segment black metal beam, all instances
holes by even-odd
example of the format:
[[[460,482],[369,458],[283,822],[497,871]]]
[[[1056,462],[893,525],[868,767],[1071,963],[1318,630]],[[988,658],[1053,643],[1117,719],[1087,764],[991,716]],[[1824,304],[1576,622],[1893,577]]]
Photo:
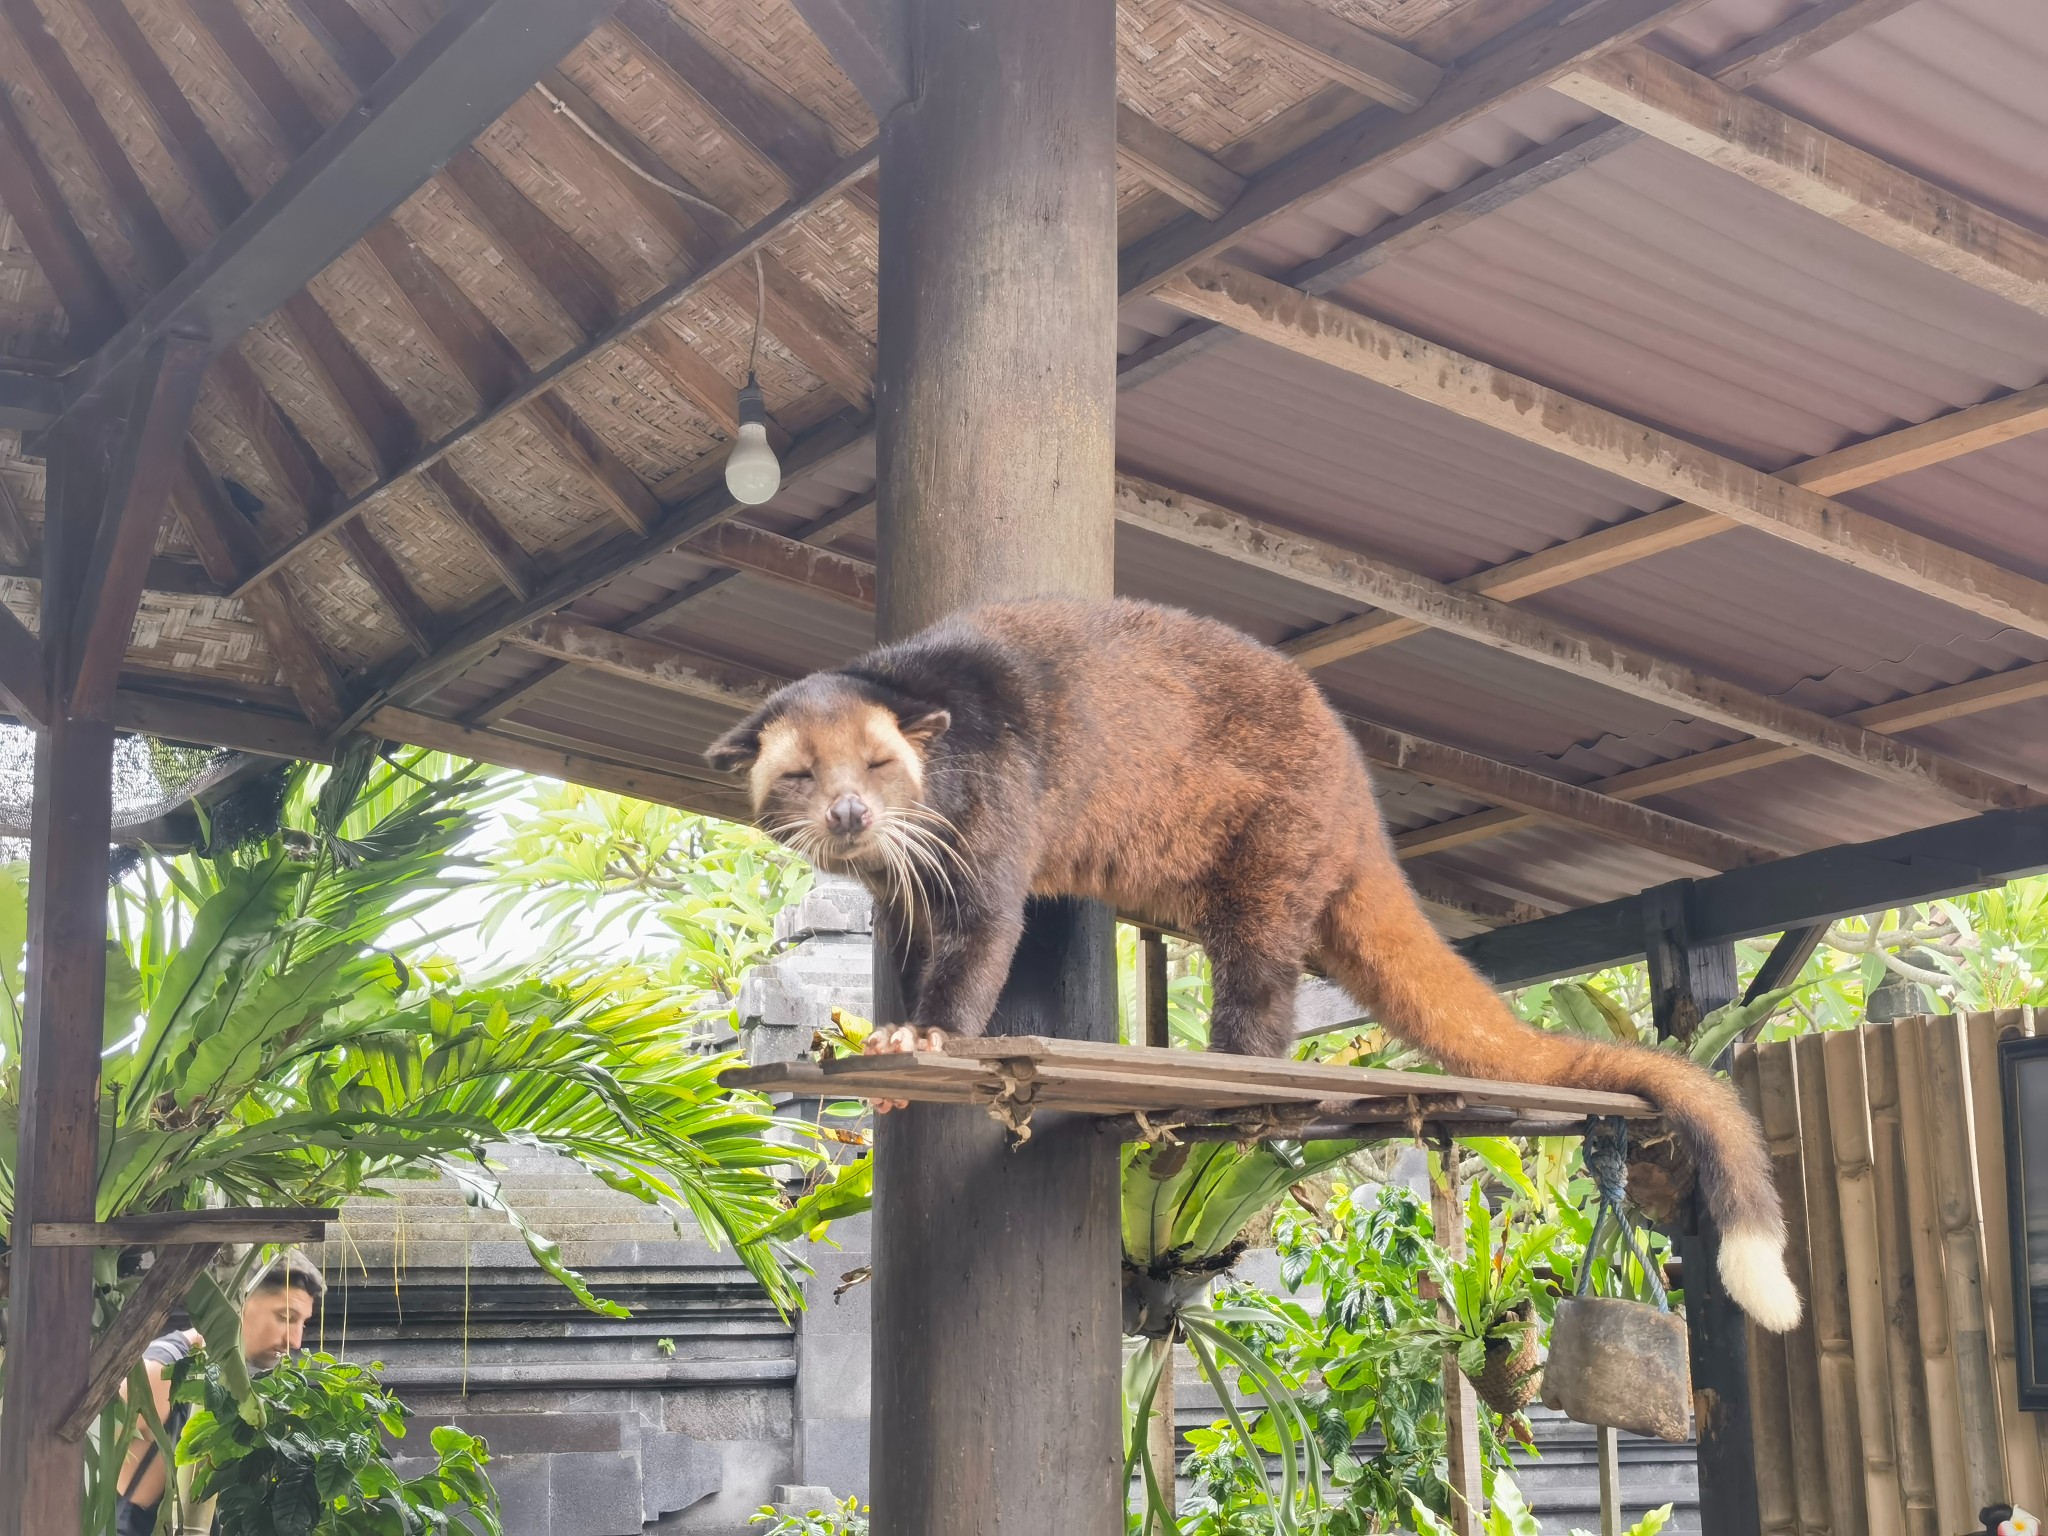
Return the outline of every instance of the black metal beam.
[[[439,22],[192,264],[65,381],[67,408],[101,389],[115,372],[157,338],[174,331],[205,337],[218,351],[269,315],[402,202],[571,50],[610,11],[617,0],[458,0]]]
[[[1870,842],[1833,847],[1686,883],[1690,937],[1696,942],[1737,939],[1984,888],[2048,869],[2048,806],[1995,812]],[[1456,947],[1487,977],[1504,988],[1585,972],[1640,958],[1645,954],[1645,899],[1637,895],[1462,939]]]
[[[59,377],[0,368],[0,429],[31,431],[46,426],[57,418],[63,408],[63,383]]]

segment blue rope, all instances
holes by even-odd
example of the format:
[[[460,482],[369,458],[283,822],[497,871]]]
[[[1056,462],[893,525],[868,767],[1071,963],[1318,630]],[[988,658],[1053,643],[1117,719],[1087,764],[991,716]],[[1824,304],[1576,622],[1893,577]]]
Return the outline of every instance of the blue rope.
[[[1616,1226],[1628,1252],[1636,1258],[1649,1282],[1659,1312],[1670,1311],[1662,1277],[1639,1241],[1636,1226],[1627,1218],[1627,1123],[1617,1115],[1588,1117],[1583,1144],[1584,1161],[1598,1192],[1598,1208],[1583,1258],[1574,1294],[1580,1298],[1589,1295],[1595,1257],[1599,1253],[1609,1220]]]

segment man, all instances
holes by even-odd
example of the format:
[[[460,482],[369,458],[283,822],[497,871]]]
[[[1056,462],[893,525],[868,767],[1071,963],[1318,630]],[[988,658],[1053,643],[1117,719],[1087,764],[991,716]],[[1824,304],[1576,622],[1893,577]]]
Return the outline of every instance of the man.
[[[294,1250],[278,1258],[264,1270],[241,1309],[241,1348],[253,1373],[272,1369],[284,1355],[301,1347],[305,1326],[324,1295],[325,1285],[319,1271]],[[166,1488],[166,1467],[154,1436],[143,1431],[131,1445],[121,1472],[116,1510],[115,1536],[152,1536]],[[189,1409],[182,1404],[174,1414],[170,1401],[170,1368],[206,1342],[198,1331],[186,1328],[157,1338],[144,1350],[143,1365],[158,1415],[175,1443]]]

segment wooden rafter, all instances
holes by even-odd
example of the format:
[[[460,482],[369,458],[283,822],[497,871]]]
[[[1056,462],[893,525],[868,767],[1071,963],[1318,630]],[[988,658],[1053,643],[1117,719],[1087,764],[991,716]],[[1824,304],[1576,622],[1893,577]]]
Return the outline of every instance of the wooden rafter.
[[[1118,101],[1116,125],[1119,160],[1127,169],[1205,218],[1219,218],[1242,192],[1247,180],[1202,151],[1164,129],[1125,103]]]
[[[168,503],[168,491],[207,363],[207,347],[198,341],[170,337],[154,345],[139,362],[119,446],[105,479],[98,525],[78,583],[63,653],[61,679],[71,712],[82,717],[103,718],[117,686],[148,568]],[[81,503],[64,509],[69,516],[85,509]],[[68,589],[46,583],[46,593]],[[45,611],[62,615],[62,605]]]
[[[1876,733],[1891,734],[2048,697],[2048,663],[2037,663],[1848,713],[1840,722]],[[1619,774],[1586,786],[1613,799],[1638,801],[1798,758],[1799,751],[1768,741],[1748,740]],[[1447,850],[1532,826],[1536,819],[1519,811],[1493,810],[1413,829],[1396,836],[1397,850],[1404,859]]]
[[[1779,472],[1777,478],[1829,495],[1882,481],[2048,427],[2048,384],[2020,391],[1822,455]],[[1479,572],[1454,584],[1456,588],[1511,602],[1730,530],[1738,525],[1703,508],[1679,503]],[[1368,613],[1334,623],[1286,641],[1281,648],[1305,666],[1318,667],[1419,633],[1427,626],[1386,613]]]
[[[1212,262],[1192,267],[1159,288],[1157,296],[1181,309],[1436,405],[1463,417],[1719,515],[1833,560],[2034,635],[2048,637],[2048,585],[1909,531],[1690,443],[1348,309],[1228,264]]]
[[[1842,764],[1859,772],[1980,809],[2032,804],[2034,791],[1948,758],[1785,704],[1723,680],[1471,593],[1459,592],[1412,571],[1262,523],[1192,497],[1168,492],[1127,475],[1118,477],[1118,519],[1224,557],[1352,600],[1426,621],[1430,626],[1652,702]]]
[[[558,614],[539,621],[507,637],[511,644],[539,655],[660,689],[742,710],[758,704],[787,679],[709,657],[668,642],[630,636]]]
[[[732,583],[744,573],[733,567],[713,572],[645,608],[617,628],[617,633],[643,637],[701,598]],[[566,662],[551,662],[533,675],[502,689],[466,714],[463,723],[484,728],[507,718],[555,684],[568,671]],[[824,543],[849,520],[873,507],[872,496],[856,498],[812,520],[794,534],[796,543]]]
[[[582,553],[554,572],[529,597],[500,604],[457,626],[433,655],[423,658],[376,691],[356,712],[359,718],[388,705],[406,705],[421,698],[492,651],[505,634],[563,608],[625,572],[732,518],[740,509],[723,486],[722,473],[715,469],[690,477],[674,505],[664,511],[661,521],[646,535],[622,534]],[[783,457],[785,477],[796,478],[831,466],[866,443],[872,424],[864,418],[833,418],[797,438]]]
[[[1601,120],[1573,130],[1349,240],[1286,273],[1287,283],[1316,295],[1329,293],[1389,260],[1454,231],[1640,139],[1635,128]],[[1914,0],[1822,0],[1713,62],[1705,72],[1734,89],[1747,89],[1786,67],[1903,8]],[[1119,361],[1119,388],[1129,388],[1172,369],[1228,334],[1208,321],[1196,321]]]
[[[1912,258],[2044,315],[2048,313],[2048,239],[1968,199],[1645,48],[1631,44],[1584,63],[1552,84],[1555,90],[1636,129],[1872,238]]]
[[[674,307],[712,286],[787,227],[832,199],[873,165],[873,148],[839,163],[831,179],[803,197],[785,204],[725,244],[703,266],[649,296],[605,330],[530,373],[516,391],[492,404],[483,405],[475,414],[426,447],[398,473],[380,480],[336,507],[336,522],[355,517],[391,484],[426,467],[488,425],[526,407],[571,372],[618,342],[631,338]],[[267,575],[291,561],[309,543],[329,535],[324,528],[311,531],[273,554],[259,575]]]
[[[1499,47],[1487,49],[1451,72],[1421,107],[1406,115],[1375,107],[1342,122],[1255,176],[1224,216],[1212,221],[1191,214],[1128,246],[1120,255],[1120,292],[1145,293],[1186,266],[1222,254],[1257,227],[1302,208],[1333,185],[1389,163],[1427,145],[1528,92],[1541,89],[1590,57],[1646,34],[1698,7],[1700,0],[1559,0]]]
[[[245,357],[231,349],[215,361],[215,378],[239,417],[250,442],[277,481],[288,490],[310,528],[330,524],[342,495],[333,475],[297,427],[274,401]],[[423,654],[432,650],[437,623],[380,540],[354,520],[337,530],[351,558],[413,646]],[[255,582],[274,573],[269,565],[248,576],[235,595],[242,597]]]
[[[70,211],[26,129],[4,84],[0,84],[0,201],[14,221],[65,312],[73,337],[87,347],[99,344],[120,326],[124,310],[122,300]]]
[[[218,238],[70,378],[73,400],[91,395],[159,335],[177,332],[206,335],[222,347],[283,304],[492,120],[583,37],[610,0],[485,0],[450,11],[378,80],[375,91],[288,167],[281,179],[243,213],[234,210],[243,193],[221,157],[181,94],[175,103],[150,82],[169,76],[119,0],[93,0],[89,8],[105,29],[171,149],[223,227]]]
[[[317,727],[332,728],[342,717],[342,685],[327,652],[307,625],[298,605],[279,589],[278,580],[243,586],[241,577],[261,559],[256,531],[233,505],[195,445],[187,439],[178,482],[173,486],[173,502],[208,573],[226,588],[240,588],[240,603],[262,632],[272,656],[308,718]]]
[[[594,753],[564,751],[499,732],[475,729],[388,705],[368,716],[363,728],[382,739],[453,754],[658,803],[709,812],[732,819],[744,819],[750,811],[743,794],[731,785],[609,762]]]
[[[1423,106],[1444,76],[1442,68],[1308,0],[1192,0],[1195,5],[1264,43],[1301,59],[1337,83],[1405,112]]]
[[[803,188],[827,174],[837,156],[828,127],[794,98],[769,81],[746,70],[657,0],[621,0],[614,20],[650,62],[690,98],[702,104],[735,142],[785,179],[790,188]]]
[[[1775,859],[1780,851],[1487,757],[1347,715],[1345,721],[1368,760],[1438,785],[1458,789],[1504,808],[1515,808],[1536,818],[1567,822],[1699,868],[1723,870]]]

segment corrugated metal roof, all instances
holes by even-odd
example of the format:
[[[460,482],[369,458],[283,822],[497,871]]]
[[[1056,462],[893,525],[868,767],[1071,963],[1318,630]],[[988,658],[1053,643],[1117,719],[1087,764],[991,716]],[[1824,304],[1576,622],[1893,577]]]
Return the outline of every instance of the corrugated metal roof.
[[[1932,269],[1670,147],[1644,139],[1370,271],[1335,297],[1389,322],[1769,471],[2048,379],[2048,319]],[[1378,386],[1243,337],[1223,338],[1126,390],[1119,399],[1118,460],[1128,470],[1331,542],[1451,581],[1660,507],[1655,493]],[[2048,660],[2048,643],[1750,530],[1736,530],[1526,599],[1527,608],[1829,716]],[[2048,7],[2003,0],[1923,0],[1780,73],[1758,95],[2010,214],[2048,226]],[[1320,668],[1317,680],[1343,710],[1582,784],[1739,741],[1740,735],[1566,672],[1441,633],[1427,633]],[[1578,103],[1538,90],[1256,232],[1232,256],[1280,274],[1593,119]],[[1954,818],[1949,801],[1807,757],[1661,794],[1648,804],[1745,837],[1792,848],[1862,840]],[[1843,499],[1903,526],[2048,580],[2048,433],[1864,488]],[[1423,863],[1481,889],[1553,908],[1604,900],[1695,871],[1572,825],[1543,823],[1430,856]],[[1271,642],[1350,616],[1346,600],[1125,527],[1117,539],[1120,590],[1216,614]],[[694,600],[658,632],[679,642],[793,672],[840,661],[869,643],[868,616],[750,576]],[[580,678],[518,710],[513,725],[579,739],[625,760],[692,763],[729,714],[616,679]],[[2048,699],[1916,729],[1907,738],[1993,772],[2048,787]],[[1801,9],[1799,0],[1713,0],[1654,43],[1690,63],[1723,55]],[[874,487],[871,451],[786,490],[756,521],[783,533]],[[627,620],[709,568],[678,553],[593,592],[575,611],[602,624]],[[1391,826],[1413,829],[1485,809],[1457,791],[1386,773],[1378,792]],[[436,708],[469,708],[535,665],[505,652],[441,693]],[[1120,345],[1127,354],[1184,322],[1170,307],[1144,298],[1124,305]],[[846,530],[845,550],[872,552],[872,513]]]

